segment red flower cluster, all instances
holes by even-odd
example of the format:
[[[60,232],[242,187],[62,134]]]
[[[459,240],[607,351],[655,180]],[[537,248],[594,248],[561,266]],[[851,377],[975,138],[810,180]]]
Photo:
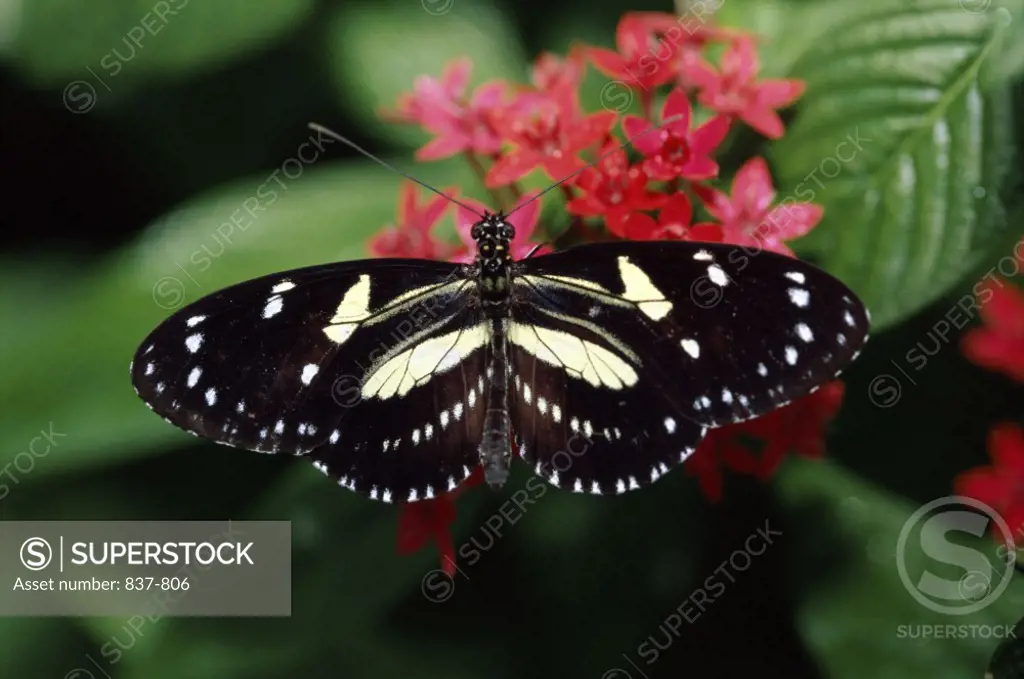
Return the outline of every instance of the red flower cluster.
[[[977,291],[978,306],[985,326],[968,332],[963,339],[962,348],[966,357],[979,366],[1003,373],[1020,383],[1024,383],[1024,293],[1003,280],[993,279],[982,284]],[[991,430],[989,438],[989,452],[993,465],[989,467],[979,467],[960,474],[953,483],[958,494],[975,498],[987,504],[1002,515],[1017,538],[1024,534],[1024,430],[1012,423],[999,423]],[[1014,260],[1018,274],[1024,269],[1024,239],[1016,245]],[[1005,540],[997,525],[993,524],[993,532],[998,542]]]
[[[463,58],[450,64],[439,79],[422,75],[387,118],[400,123],[418,125],[434,138],[416,153],[422,161],[462,154],[497,202],[505,191],[516,204],[524,199],[519,180],[539,169],[553,182],[575,175],[561,186],[566,211],[575,217],[569,234],[583,241],[595,237],[588,220],[607,227],[608,236],[636,240],[665,239],[731,243],[793,255],[785,242],[808,233],[822,218],[822,207],[810,203],[772,207],[776,194],[766,162],[755,156],[736,171],[729,193],[715,187],[723,171],[715,157],[733,126],[745,124],[768,138],[780,138],[784,126],[775,111],[795,101],[805,89],[801,81],[759,79],[754,41],[748,36],[704,23],[697,26],[666,13],[642,12],[624,14],[616,31],[616,50],[581,45],[565,57],[545,53],[534,64],[530,85],[490,81],[468,92],[470,62]],[[787,451],[815,457],[822,453],[822,430],[842,402],[843,384],[835,381],[813,394],[761,419],[715,431],[687,463],[710,499],[721,498],[720,461],[732,469],[769,478]],[[451,244],[430,233],[446,208],[442,197],[418,207],[411,183],[403,189],[397,224],[372,239],[371,250],[377,256],[411,256],[466,261],[471,255],[469,229],[475,216],[459,208],[455,221],[461,244]],[[405,506],[400,533],[400,551],[416,550],[432,537],[437,542],[445,569],[454,568],[454,554],[447,527],[455,515],[449,496]],[[589,63],[638,95],[642,116],[620,114],[622,110],[583,111],[577,92]],[[539,200],[515,213],[515,255],[524,255],[538,223]],[[704,60],[704,46],[713,42],[727,45],[717,67]],[[758,456],[735,441],[737,431],[765,442]],[[615,129],[618,124],[643,157],[632,163]],[[666,95],[658,117],[653,114],[654,97],[660,88]],[[697,208],[705,214],[704,221],[693,221]],[[697,119],[695,103],[707,110]]]

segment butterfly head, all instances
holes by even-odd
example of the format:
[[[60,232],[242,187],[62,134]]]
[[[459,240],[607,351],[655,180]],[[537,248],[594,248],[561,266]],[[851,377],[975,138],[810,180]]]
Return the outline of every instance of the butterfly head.
[[[484,217],[471,227],[471,236],[477,244],[476,264],[481,274],[480,282],[482,297],[496,301],[507,299],[509,268],[512,262],[511,242],[515,235],[515,230],[512,224],[507,221],[501,213],[485,213]]]

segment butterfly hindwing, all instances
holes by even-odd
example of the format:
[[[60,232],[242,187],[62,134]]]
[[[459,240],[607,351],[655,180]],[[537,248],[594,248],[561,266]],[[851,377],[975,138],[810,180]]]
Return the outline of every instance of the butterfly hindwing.
[[[331,438],[345,436],[350,425],[352,438],[379,452],[390,433],[379,429],[384,424],[399,430],[405,422],[400,405],[411,389],[428,385],[437,375],[426,372],[430,357],[422,352],[401,354],[419,346],[445,357],[445,380],[453,380],[456,364],[444,350],[444,336],[474,325],[476,311],[468,302],[472,286],[459,265],[417,260],[372,260],[306,268],[258,278],[214,293],[176,312],[149,335],[136,354],[131,369],[135,390],[154,410],[170,422],[197,435],[232,446],[262,452],[302,455],[331,444]],[[388,394],[391,421],[380,421],[376,430],[363,420],[380,412],[380,398],[365,399],[361,392],[367,383],[377,396]],[[387,382],[378,369],[397,357],[390,365],[405,367],[403,372]],[[471,355],[465,342],[453,349]],[[357,489],[369,494],[372,486]]]
[[[869,322],[866,309],[842,283],[806,262],[765,251],[758,252],[730,245],[683,242],[633,242],[589,245],[521,261],[517,288],[527,297],[543,296],[547,307],[567,316],[588,320],[606,329],[644,360],[643,379],[655,381],[682,415],[710,427],[757,417],[808,393],[835,376],[856,357],[866,340]]]
[[[615,494],[639,488],[655,481],[694,452],[706,428],[677,414],[679,409],[667,400],[657,381],[649,378],[642,358],[596,324],[573,317],[561,318],[552,315],[553,310],[535,304],[520,304],[514,309],[509,331],[511,350],[511,376],[510,403],[516,451],[536,472],[557,487],[593,494]]]

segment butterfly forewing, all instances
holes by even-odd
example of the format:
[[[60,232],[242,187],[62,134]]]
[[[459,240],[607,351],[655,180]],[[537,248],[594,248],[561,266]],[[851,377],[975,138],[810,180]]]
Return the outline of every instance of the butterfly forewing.
[[[360,492],[395,495],[442,482],[463,468],[458,437],[444,439],[454,463],[431,462],[433,473],[417,482],[417,464],[403,467],[404,460],[385,457],[401,469],[402,488],[389,489],[379,464],[384,445],[400,436],[395,426],[414,393],[417,404],[440,402],[459,391],[458,379],[479,382],[483,339],[477,336],[475,348],[466,342],[466,328],[480,327],[477,310],[470,304],[472,283],[463,277],[459,265],[417,260],[376,260],[306,268],[264,277],[221,290],[180,310],[154,330],[139,348],[131,367],[135,390],[156,412],[183,429],[224,444],[267,453],[305,454],[316,451],[322,468],[343,480]],[[352,447],[348,455],[333,454],[343,433]],[[424,435],[422,449],[440,450],[441,436],[430,443]],[[343,472],[329,467],[337,460]]]
[[[589,320],[613,335],[643,361],[642,379],[657,384],[681,415],[710,427],[757,417],[810,392],[839,373],[857,355],[866,340],[869,322],[866,309],[842,283],[806,262],[765,251],[756,251],[728,245],[681,242],[639,242],[590,245],[521,262],[518,290],[528,299],[541,294],[550,308],[567,317]],[[629,407],[644,407],[643,403],[631,403]]]

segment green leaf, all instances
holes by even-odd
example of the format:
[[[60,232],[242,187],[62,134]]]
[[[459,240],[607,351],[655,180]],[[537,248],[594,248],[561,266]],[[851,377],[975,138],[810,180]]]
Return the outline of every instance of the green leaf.
[[[911,527],[900,552],[900,535],[917,507],[859,479],[832,463],[790,459],[775,479],[788,519],[782,540],[793,548],[792,590],[799,597],[797,626],[827,676],[839,679],[929,677],[937,679],[979,677],[1000,640],[990,632],[1014,627],[1024,603],[1024,581],[1012,578],[1013,568],[1006,572],[1002,554],[987,533],[979,538],[960,530],[946,532],[948,554],[968,549],[994,565],[990,581],[994,595],[1003,575],[1010,577],[1009,586],[979,610],[960,615],[942,614],[916,601],[910,590],[925,571],[954,582],[968,574],[951,558],[947,564],[930,557],[921,547],[921,532]],[[896,563],[901,557],[906,565],[907,585]],[[925,630],[947,638],[921,638]]]
[[[105,92],[116,92],[127,83],[139,84],[156,75],[179,75],[222,65],[251,51],[264,49],[299,24],[312,10],[314,0],[219,0],[213,3],[190,0],[96,0],[81,3],[75,0],[32,0],[23,3],[13,54],[16,62],[30,78],[43,85],[65,85],[69,80],[81,82],[79,93],[87,86],[102,98]]]
[[[1000,195],[1007,183],[1013,160],[1010,105],[1005,85],[986,83],[982,70],[995,56],[1004,13],[970,14],[956,2],[928,2],[848,20],[825,35],[793,68],[793,75],[808,82],[797,120],[771,152],[779,173],[780,191],[791,201],[820,203],[827,210],[822,224],[800,243],[801,251],[819,258],[822,265],[850,285],[871,309],[876,330],[916,311],[943,295],[1005,241],[1006,221]]]
[[[435,12],[447,5],[450,11],[438,15],[417,7],[389,7],[387,3],[360,5],[342,5],[332,22],[330,30],[331,64],[340,101],[365,129],[393,141],[419,147],[431,138],[417,127],[385,123],[380,116],[381,109],[393,109],[401,92],[412,92],[415,79],[422,74],[440,78],[445,64],[460,56],[471,56],[473,65],[470,88],[485,81],[504,79],[526,83],[527,58],[511,27],[514,23],[499,10],[480,2],[455,2],[451,0],[423,0],[424,6],[432,6]]]
[[[227,285],[260,275],[302,266],[368,257],[365,240],[394,218],[399,178],[374,163],[359,161],[331,167],[288,168],[294,179],[279,174],[280,185],[266,176],[250,178],[200,196],[151,226],[144,237],[91,274],[32,298],[46,301],[27,315],[23,303],[9,303],[0,294],[0,327],[18,330],[4,333],[0,348],[0,403],[0,469],[11,463],[49,423],[64,436],[50,454],[36,459],[22,479],[153,454],[165,446],[195,441],[151,413],[132,392],[127,365],[146,334],[178,307]],[[418,176],[438,186],[472,186],[472,175],[457,159],[415,169]],[[29,457],[21,456],[21,467],[28,468]]]

